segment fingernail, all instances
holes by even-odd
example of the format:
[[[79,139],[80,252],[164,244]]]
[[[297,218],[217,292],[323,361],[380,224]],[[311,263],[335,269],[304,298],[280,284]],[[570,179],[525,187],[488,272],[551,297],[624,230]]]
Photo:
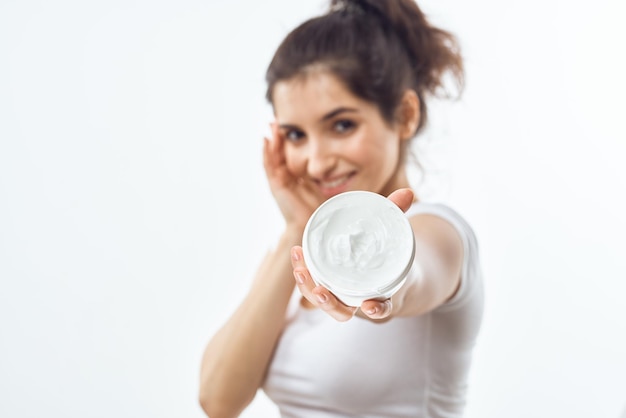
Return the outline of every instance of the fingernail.
[[[366,311],[366,314],[369,315],[374,315],[377,311],[378,310],[374,307],[375,308],[371,308]]]
[[[295,276],[297,283],[302,284],[304,283],[304,276],[303,274],[299,272],[295,272]]]
[[[323,293],[321,294],[316,294],[316,296],[319,302],[322,303],[326,303],[328,301],[328,297],[324,294]]]
[[[299,261],[300,259],[300,257],[298,253],[295,249],[292,249],[291,254],[293,262],[294,261]]]
[[[391,299],[389,299],[385,301],[385,313],[391,313],[393,307]]]

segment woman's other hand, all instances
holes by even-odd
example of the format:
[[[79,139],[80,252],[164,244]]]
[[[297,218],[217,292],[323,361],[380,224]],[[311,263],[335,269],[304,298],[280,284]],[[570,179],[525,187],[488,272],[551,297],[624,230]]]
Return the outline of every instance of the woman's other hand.
[[[287,168],[284,149],[285,140],[280,133],[276,123],[271,123],[272,138],[264,138],[264,146],[263,153],[264,167],[271,191],[277,203],[286,222],[287,228],[296,228],[301,234],[309,218],[322,201],[318,195],[300,178],[295,177]]]

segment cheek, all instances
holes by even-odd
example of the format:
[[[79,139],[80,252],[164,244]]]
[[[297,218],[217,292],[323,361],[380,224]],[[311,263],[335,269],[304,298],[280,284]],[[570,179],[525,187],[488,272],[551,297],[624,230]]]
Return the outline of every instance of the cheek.
[[[361,138],[361,141],[352,148],[351,155],[357,156],[362,162],[371,164],[377,166],[381,164],[388,164],[393,160],[397,160],[400,150],[400,140],[391,135],[387,135],[383,132],[375,136]]]
[[[385,131],[381,136],[382,140],[380,144],[381,149],[381,153],[385,153],[384,154],[388,160],[397,161],[401,152],[402,142],[403,142],[400,138],[395,132],[391,131]]]

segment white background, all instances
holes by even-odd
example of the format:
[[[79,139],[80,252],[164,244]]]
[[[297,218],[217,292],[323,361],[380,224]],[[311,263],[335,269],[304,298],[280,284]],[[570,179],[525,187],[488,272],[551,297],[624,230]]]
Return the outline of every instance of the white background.
[[[324,10],[324,1],[181,1],[0,1],[0,417],[203,417],[197,402],[199,364],[204,345],[242,298],[260,260],[283,225],[262,173],[260,146],[272,113],[264,98],[264,71],[282,36],[305,18]],[[428,171],[421,197],[450,203],[473,224],[480,241],[486,278],[487,301],[483,331],[475,354],[467,413],[468,418],[617,417],[626,403],[626,220],[626,179],[625,78],[626,6],[622,0],[574,1],[425,0],[420,4],[433,21],[455,32],[461,39],[467,66],[467,89],[460,103],[432,103],[430,126],[418,151]],[[275,416],[275,410],[261,392],[244,417]]]

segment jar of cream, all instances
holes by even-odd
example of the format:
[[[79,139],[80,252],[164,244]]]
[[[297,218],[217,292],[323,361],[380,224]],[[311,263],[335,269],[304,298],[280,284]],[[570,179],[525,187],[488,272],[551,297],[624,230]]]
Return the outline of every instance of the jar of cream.
[[[407,217],[392,201],[376,193],[364,191],[352,191],[339,194],[325,201],[312,215],[308,221],[304,231],[302,247],[305,261],[315,283],[326,287],[346,305],[359,307],[364,300],[373,299],[383,300],[392,296],[404,283],[413,261],[415,253],[415,245],[413,232]]]

